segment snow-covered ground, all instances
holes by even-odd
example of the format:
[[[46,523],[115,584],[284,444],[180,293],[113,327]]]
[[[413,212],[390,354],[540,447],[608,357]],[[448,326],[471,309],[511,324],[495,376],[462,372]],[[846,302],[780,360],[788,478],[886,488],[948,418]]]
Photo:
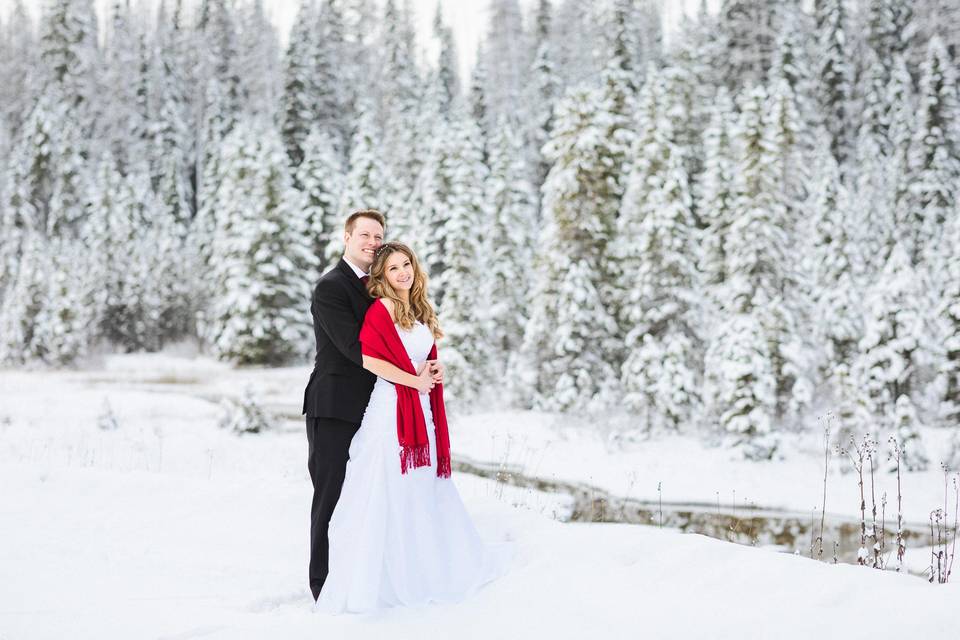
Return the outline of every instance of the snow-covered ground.
[[[556,518],[570,509],[566,499],[462,474],[454,480],[485,539],[514,548],[511,571],[465,603],[365,616],[329,617],[312,613],[306,583],[307,534],[310,491],[299,401],[308,372],[305,368],[235,370],[209,360],[165,355],[110,356],[79,371],[0,373],[0,640],[44,638],[382,638],[460,637],[473,638],[578,638],[596,634],[617,638],[898,637],[954,638],[960,631],[954,612],[960,586],[931,585],[916,577],[833,564],[651,527],[605,524],[564,524]],[[622,496],[655,500],[661,482],[665,501],[730,502],[736,490],[737,501],[810,513],[822,494],[822,453],[817,435],[791,443],[786,461],[745,463],[731,453],[676,436],[615,449],[593,431],[539,413],[479,413],[455,420],[450,427],[455,456],[508,465],[530,475],[583,482]],[[217,427],[221,397],[240,395],[248,384],[277,419],[275,431],[240,437]],[[903,478],[907,519],[922,524],[943,495],[942,476],[936,470]],[[834,470],[828,488],[827,511],[853,517],[859,504],[855,479]],[[105,431],[96,425],[108,398],[119,428]],[[926,564],[926,549],[909,548],[908,560],[912,569]],[[933,460],[939,433],[924,433]],[[882,487],[893,492],[892,476],[882,477]]]

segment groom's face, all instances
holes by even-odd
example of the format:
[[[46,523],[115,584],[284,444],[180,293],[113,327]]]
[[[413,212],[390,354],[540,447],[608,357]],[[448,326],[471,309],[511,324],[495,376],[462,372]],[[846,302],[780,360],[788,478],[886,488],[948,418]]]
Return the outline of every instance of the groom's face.
[[[363,217],[355,219],[352,231],[346,231],[344,236],[346,257],[355,265],[368,271],[374,259],[374,252],[383,243],[384,228],[374,219]]]

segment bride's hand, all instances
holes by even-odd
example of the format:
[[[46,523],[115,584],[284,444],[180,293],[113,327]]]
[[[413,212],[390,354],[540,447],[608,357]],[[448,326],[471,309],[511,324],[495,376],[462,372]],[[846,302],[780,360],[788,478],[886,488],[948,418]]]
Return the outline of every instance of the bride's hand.
[[[417,383],[415,388],[422,393],[428,393],[434,386],[433,376],[429,368],[430,367],[422,366],[417,376]]]

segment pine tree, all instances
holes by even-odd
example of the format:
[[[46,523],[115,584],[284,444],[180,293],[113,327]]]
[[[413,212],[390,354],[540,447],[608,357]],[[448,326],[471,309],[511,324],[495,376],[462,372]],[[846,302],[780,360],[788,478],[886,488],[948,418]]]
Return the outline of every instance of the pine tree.
[[[944,285],[936,307],[936,318],[943,328],[941,333],[944,337],[943,346],[943,356],[938,363],[940,402],[937,419],[943,424],[956,426],[960,424],[960,214],[955,212],[944,231],[945,243],[945,254],[942,259],[938,274]]]
[[[796,107],[802,126],[798,143],[804,151],[811,151],[815,143],[814,134],[821,121],[817,96],[817,79],[814,73],[813,57],[809,44],[815,29],[813,17],[806,13],[798,4],[785,4],[778,9],[782,12],[781,24],[773,53],[772,67],[769,74],[771,79],[783,79],[788,85],[796,102]]]
[[[839,168],[827,144],[820,147],[815,159],[814,179],[806,212],[809,217],[809,229],[805,235],[812,239],[811,251],[805,256],[810,262],[805,268],[810,278],[810,291],[806,294],[813,305],[815,343],[824,345],[826,360],[824,367],[827,376],[832,376],[835,367],[852,362],[856,349],[857,340],[862,334],[859,285],[863,271],[857,245],[857,238],[852,236],[857,222],[852,215],[854,209],[849,191],[841,181]]]
[[[578,90],[570,93],[559,106],[554,134],[544,151],[553,165],[543,189],[543,215],[550,228],[555,229],[550,238],[552,244],[541,246],[541,278],[556,282],[542,288],[550,294],[539,301],[545,308],[547,322],[534,324],[527,327],[526,345],[548,344],[538,370],[535,405],[548,410],[597,410],[607,405],[618,365],[619,349],[615,319],[609,310],[609,276],[605,255],[622,194],[619,178],[625,159],[627,135],[624,129],[626,120],[618,114],[615,97],[608,92]]]
[[[738,448],[747,459],[767,459],[774,456],[779,446],[773,423],[777,405],[776,382],[770,354],[767,349],[766,330],[751,313],[735,311],[722,320],[711,336],[705,358],[704,398],[708,416],[715,420],[721,431],[726,434],[727,444]]]
[[[832,398],[835,407],[836,425],[833,436],[832,441],[836,446],[843,447],[848,446],[851,439],[858,440],[864,432],[872,428],[872,420],[864,392],[857,383],[856,377],[851,374],[850,367],[844,363],[839,363],[832,371],[829,380],[831,384]]]
[[[721,87],[712,102],[709,124],[704,133],[704,170],[700,181],[696,186],[698,193],[697,211],[703,227],[698,258],[699,270],[703,275],[705,284],[711,285],[710,290],[714,291],[718,285],[726,280],[726,237],[732,222],[732,215],[734,156],[732,134],[735,116],[733,103],[727,90]]]
[[[381,135],[372,108],[369,104],[363,103],[359,106],[357,126],[350,147],[350,157],[339,208],[340,212],[350,212],[358,209],[371,208],[387,211],[392,195],[387,191],[391,182],[380,154]],[[326,258],[332,261],[344,248],[338,243],[328,246]]]
[[[831,150],[841,167],[845,165],[851,146],[849,135],[851,128],[850,102],[852,97],[852,72],[849,66],[850,57],[848,51],[849,41],[843,0],[814,0],[814,13],[816,24],[816,77],[819,78],[818,99],[823,126],[830,132]]]
[[[309,0],[302,0],[290,33],[283,67],[284,79],[284,90],[282,96],[282,129],[285,145],[292,165],[296,167],[302,162],[304,154],[303,146],[309,132],[311,120],[314,116],[314,106],[316,99],[312,73],[316,42],[312,37],[313,17],[313,3]]]
[[[888,151],[887,138],[891,106],[887,101],[887,94],[896,62],[909,53],[914,44],[916,33],[911,3],[904,0],[869,0],[866,10],[865,23],[866,28],[864,57],[862,64],[860,93],[863,97],[863,125],[880,138],[883,150]]]
[[[620,316],[628,355],[621,371],[621,384],[626,393],[625,400],[629,409],[645,412],[649,427],[653,423],[675,429],[687,420],[698,393],[694,372],[700,368],[695,360],[691,310],[695,285],[695,266],[691,258],[693,224],[689,183],[671,121],[675,108],[675,98],[668,94],[662,77],[650,69],[638,101],[637,117],[639,129],[631,154],[631,168],[617,226],[616,240],[612,248],[623,293]]]
[[[97,105],[102,111],[95,124],[94,138],[104,141],[122,173],[126,173],[134,161],[146,155],[147,122],[138,102],[138,90],[141,80],[139,38],[129,4],[114,0],[110,13],[111,24],[107,34],[104,58],[103,88],[96,98]]]
[[[359,84],[369,76],[359,75],[359,67],[354,68],[354,64],[359,65],[364,59],[362,52],[358,57],[356,48],[345,45],[345,25],[339,2],[335,0],[323,0],[317,13],[317,26],[318,39],[315,46],[312,72],[316,98],[313,108],[316,126],[324,130],[331,139],[342,162],[346,160],[349,152],[350,132],[349,118],[353,111],[356,100],[351,94],[351,87]]]
[[[185,34],[179,23],[179,5],[171,17],[167,16],[165,3],[161,2],[157,18],[157,35],[153,56],[154,62],[150,78],[152,95],[156,105],[156,115],[151,124],[150,174],[153,178],[155,188],[169,215],[179,227],[180,236],[185,235],[194,215],[194,191],[192,182],[194,167],[192,150],[194,138],[190,129],[191,106],[188,94],[188,79],[185,75],[186,53],[184,49]]]
[[[92,257],[89,267],[94,284],[92,304],[97,336],[128,352],[157,347],[154,317],[158,310],[147,298],[153,294],[148,281],[150,275],[145,265],[147,251],[155,251],[156,247],[147,247],[142,240],[142,231],[147,228],[156,212],[151,206],[150,195],[144,193],[136,175],[123,176],[111,155],[107,153],[97,159],[94,175],[85,199],[86,219],[83,236]]]
[[[35,105],[15,142],[9,169],[8,185],[10,185],[7,223],[3,225],[4,229],[33,230],[50,237],[76,235],[83,214],[79,203],[83,189],[83,161],[81,140],[72,116],[67,112],[56,87],[48,86]]]
[[[478,46],[474,65],[471,75],[467,98],[471,113],[475,121],[478,122],[485,139],[487,138],[490,132],[487,127],[488,99],[486,95],[487,74],[484,45],[482,41]]]
[[[922,443],[920,432],[922,425],[918,417],[913,403],[908,395],[904,394],[898,397],[894,406],[893,427],[897,439],[902,445],[904,449],[900,462],[901,468],[909,472],[926,470],[929,466],[929,461]]]
[[[445,165],[448,175],[449,192],[445,203],[446,215],[437,233],[447,239],[444,250],[444,269],[433,281],[434,300],[439,300],[439,315],[445,334],[444,358],[450,371],[450,382],[445,385],[454,401],[468,404],[476,400],[495,364],[492,360],[490,321],[495,321],[485,303],[499,295],[488,278],[487,257],[490,251],[491,216],[483,189],[488,172],[482,158],[481,135],[478,127],[467,114],[455,114],[448,132],[450,143]]]
[[[305,227],[310,239],[313,255],[317,257],[318,271],[313,275],[318,277],[328,261],[338,257],[342,247],[338,240],[341,232],[342,212],[339,207],[343,188],[343,168],[334,142],[324,130],[314,127],[304,142],[304,158],[296,173],[296,183],[301,185],[304,201]]]
[[[890,428],[896,399],[903,395],[910,396],[916,389],[917,364],[923,361],[924,353],[929,347],[925,337],[928,333],[925,299],[921,292],[916,273],[903,246],[898,242],[893,248],[882,273],[865,295],[865,318],[864,333],[859,343],[859,355],[853,372],[868,396],[868,405],[875,421],[882,427]]]
[[[534,36],[537,44],[533,62],[530,72],[531,78],[528,88],[531,97],[529,99],[531,106],[530,143],[533,148],[534,186],[538,188],[543,184],[550,167],[543,157],[542,149],[552,134],[554,108],[560,91],[559,80],[555,66],[555,54],[551,47],[551,6],[549,0],[540,0],[537,10]]]
[[[244,4],[239,6],[237,25],[237,55],[234,64],[239,81],[237,90],[239,103],[246,117],[262,117],[274,119],[278,108],[277,103],[284,86],[280,78],[280,45],[277,30],[265,14],[262,0],[249,0]]]
[[[440,49],[437,64],[437,80],[441,88],[440,95],[440,112],[445,115],[449,115],[454,101],[459,97],[461,92],[458,65],[458,55],[452,29],[445,24],[442,12],[442,4],[438,1],[434,18],[433,27],[434,37],[439,41]]]
[[[420,146],[422,141],[417,138],[417,119],[423,82],[414,59],[414,34],[408,7],[398,9],[395,0],[386,0],[383,23],[383,56],[378,85],[379,101],[377,111],[382,128],[381,137],[378,141],[378,152],[383,158],[387,171],[385,175],[389,194],[384,209],[393,210],[397,208],[394,204],[405,202],[409,197],[420,168]]]
[[[960,179],[960,99],[957,86],[958,78],[956,70],[939,38],[934,38],[929,44],[927,58],[921,70],[917,118],[908,158],[911,181],[909,199],[911,222],[908,228],[908,249],[915,265],[922,260],[932,261],[940,251],[938,240],[947,219],[954,212],[957,201],[957,184]]]
[[[90,284],[86,270],[76,268],[85,263],[84,249],[79,241],[71,239],[54,239],[48,252],[49,262],[46,266],[46,277],[40,300],[40,306],[35,317],[31,339],[27,344],[30,354],[51,366],[70,365],[86,353],[90,341],[91,311],[86,303],[90,292]]]
[[[245,121],[225,142],[220,177],[220,208],[217,213],[217,231],[212,248],[213,278],[218,294],[212,303],[206,332],[216,355],[239,364],[278,364],[306,354],[310,335],[310,325],[301,302],[309,296],[312,270],[316,268],[316,260],[302,218],[296,215],[302,208],[287,171],[287,158],[278,132],[269,123]]]
[[[725,54],[716,34],[716,17],[708,14],[702,6],[701,14],[694,20],[684,17],[679,28],[680,32],[666,59],[665,75],[669,92],[676,96],[677,105],[671,119],[677,143],[683,150],[685,167],[692,184],[697,182],[704,168],[703,155],[697,151],[704,146],[704,133],[710,123],[718,88],[723,84],[719,71],[719,61]]]
[[[896,233],[895,204],[898,185],[904,178],[898,169],[899,165],[897,159],[882,152],[880,136],[868,130],[862,130],[856,150],[856,163],[857,169],[853,189],[856,201],[871,203],[867,206],[849,209],[849,236],[860,257],[861,264],[854,266],[859,287],[866,287],[869,279],[882,270]]]
[[[16,136],[36,98],[38,87],[32,71],[38,67],[37,58],[37,39],[33,23],[22,0],[15,0],[7,22],[3,25],[0,38],[0,120],[8,129],[10,137]],[[8,152],[3,146],[0,150]]]
[[[490,174],[486,182],[487,200],[492,208],[492,219],[489,278],[492,291],[497,292],[494,303],[488,310],[491,317],[496,319],[492,328],[491,344],[494,360],[505,366],[511,353],[518,349],[529,311],[538,301],[529,297],[526,289],[516,286],[517,278],[524,279],[531,273],[535,236],[533,232],[537,224],[537,194],[527,177],[529,170],[524,159],[523,143],[519,135],[517,123],[506,119],[500,119],[490,143]]]
[[[560,86],[566,88],[588,86],[592,85],[608,60],[606,56],[608,49],[602,27],[603,23],[595,13],[605,6],[567,0],[557,4],[551,31],[551,50],[555,52],[556,68],[561,77]]]
[[[534,53],[529,35],[524,28],[519,0],[492,0],[489,9],[490,17],[484,49],[485,80],[484,91],[486,107],[484,131],[492,132],[499,117],[519,114],[527,107],[522,101],[526,81],[526,72],[530,69]],[[520,115],[521,121],[528,122],[526,115]]]
[[[61,102],[73,115],[74,121],[83,133],[88,134],[93,121],[92,105],[97,91],[96,82],[96,69],[99,64],[98,39],[98,27],[93,0],[46,0],[40,23],[40,57],[43,67],[44,83],[54,83],[57,87]]]
[[[785,295],[794,279],[787,266],[787,207],[784,201],[782,127],[777,120],[768,123],[768,94],[761,86],[741,96],[740,118],[733,136],[737,158],[734,171],[734,194],[731,208],[733,221],[726,239],[727,272],[730,278],[724,296],[733,302],[722,303],[724,308],[752,313],[765,329],[769,344],[766,350],[772,362],[779,410],[785,409],[795,374],[786,356],[791,330],[797,323]]]
[[[20,256],[16,263],[16,270],[8,276],[8,283],[0,313],[0,363],[9,366],[16,366],[31,361],[36,357],[31,348],[35,343],[36,319],[43,309],[46,292],[46,271],[49,267],[49,255],[45,239],[38,231],[30,230],[22,235],[20,247]]]
[[[197,233],[202,237],[212,235],[215,212],[219,209],[217,177],[220,173],[221,145],[224,139],[232,130],[241,113],[240,96],[240,80],[237,75],[237,27],[232,5],[225,0],[203,0],[200,9],[197,59],[200,102],[197,116],[199,123],[197,161]],[[209,239],[199,239],[204,260],[209,260]]]
[[[723,0],[720,11],[720,25],[727,48],[726,84],[728,88],[735,91],[743,86],[751,86],[765,82],[773,60],[776,29],[773,3],[762,0]]]

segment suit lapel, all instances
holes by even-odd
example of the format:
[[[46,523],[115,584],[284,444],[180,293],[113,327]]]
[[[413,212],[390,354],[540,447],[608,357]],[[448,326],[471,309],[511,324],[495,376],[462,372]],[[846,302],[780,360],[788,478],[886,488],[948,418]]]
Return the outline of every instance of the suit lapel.
[[[337,267],[345,276],[352,286],[356,288],[358,292],[362,293],[365,299],[370,297],[365,286],[357,276],[349,265],[341,258],[338,263]]]

